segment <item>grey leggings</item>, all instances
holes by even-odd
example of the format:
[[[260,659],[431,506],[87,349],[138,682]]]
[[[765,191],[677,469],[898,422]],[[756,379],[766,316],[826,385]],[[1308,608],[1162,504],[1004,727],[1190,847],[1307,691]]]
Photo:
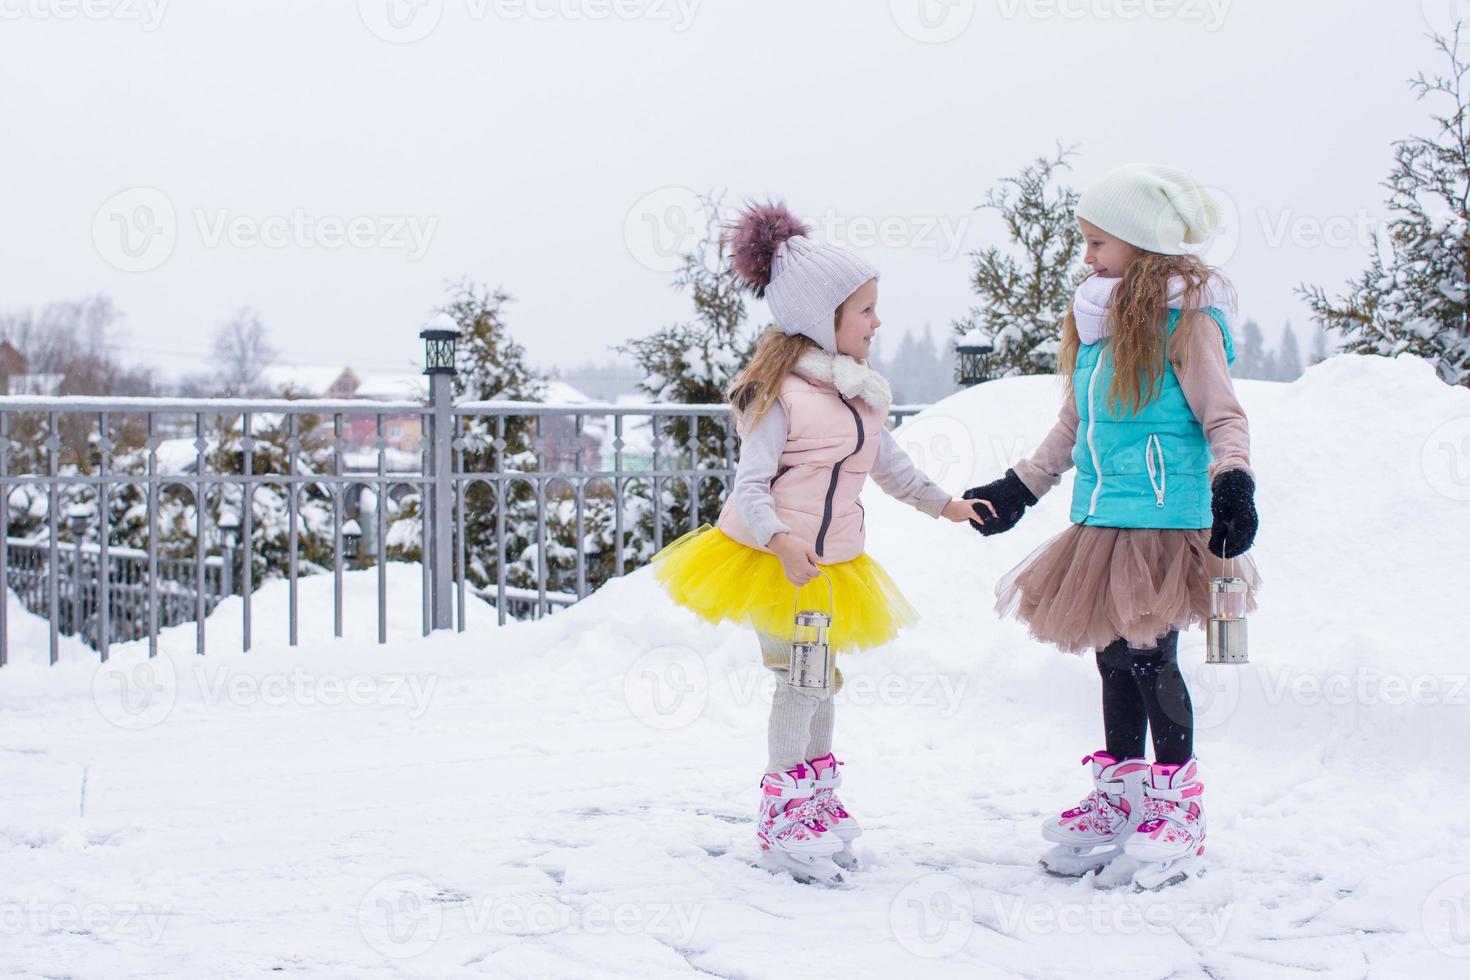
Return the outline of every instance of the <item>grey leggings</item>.
[[[785,772],[806,761],[824,756],[831,752],[835,706],[831,696],[842,687],[842,672],[836,669],[834,684],[830,690],[817,692],[794,688],[788,685],[789,642],[784,638],[758,633],[763,665],[774,672],[777,681],[768,726],[768,759],[767,772]]]

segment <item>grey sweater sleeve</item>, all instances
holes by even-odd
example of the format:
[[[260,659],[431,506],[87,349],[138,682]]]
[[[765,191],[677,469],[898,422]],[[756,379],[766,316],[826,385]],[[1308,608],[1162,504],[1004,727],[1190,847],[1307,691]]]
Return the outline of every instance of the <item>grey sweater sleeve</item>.
[[[952,497],[918,469],[887,428],[882,428],[879,438],[879,451],[870,475],[884,492],[932,517],[939,517]]]
[[[743,433],[732,493],[733,506],[742,523],[760,545],[765,548],[774,534],[790,532],[790,528],[780,521],[770,492],[788,436],[789,426],[786,414],[780,403],[776,401],[750,432]]]
[[[1058,420],[1032,456],[1015,464],[1014,468],[1018,476],[1036,498],[1040,498],[1059,483],[1062,475],[1074,465],[1073,454],[1076,443],[1079,418],[1074,398],[1069,392],[1059,412]]]

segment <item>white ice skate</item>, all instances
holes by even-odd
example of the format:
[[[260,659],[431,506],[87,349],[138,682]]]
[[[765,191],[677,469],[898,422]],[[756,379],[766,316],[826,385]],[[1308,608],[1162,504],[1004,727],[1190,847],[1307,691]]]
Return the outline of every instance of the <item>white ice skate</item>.
[[[801,881],[839,885],[843,880],[841,870],[832,858],[843,849],[843,842],[825,826],[815,797],[813,770],[804,764],[784,773],[767,773],[761,781],[762,797],[757,834],[762,853],[762,863],[770,868],[786,871]]]
[[[1091,763],[1094,790],[1076,806],[1046,821],[1042,828],[1042,837],[1057,844],[1041,857],[1041,864],[1048,873],[1075,878],[1101,869],[1123,852],[1123,843],[1143,819],[1143,787],[1149,772],[1149,764],[1143,759],[1117,760],[1106,752],[1100,751],[1082,759],[1083,763]]]
[[[839,768],[842,764],[832,753],[818,759],[810,760],[808,764],[814,774],[815,793],[813,798],[824,825],[843,844],[842,849],[832,858],[840,867],[850,870],[856,867],[857,860],[850,844],[863,832],[861,826],[835,794],[835,790],[841,786],[842,780]]]
[[[1126,853],[1143,864],[1134,875],[1134,884],[1139,889],[1156,890],[1204,874],[1202,858],[1205,839],[1205,815],[1203,807],[1203,783],[1199,781],[1196,760],[1191,759],[1182,765],[1152,765],[1144,789],[1144,819],[1125,845]]]

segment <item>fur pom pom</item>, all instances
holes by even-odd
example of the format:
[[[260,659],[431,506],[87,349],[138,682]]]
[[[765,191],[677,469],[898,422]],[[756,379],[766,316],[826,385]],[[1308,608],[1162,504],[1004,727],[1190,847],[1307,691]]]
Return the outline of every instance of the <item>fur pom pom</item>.
[[[790,237],[808,235],[808,228],[788,210],[784,203],[769,203],[762,205],[753,203],[747,206],[737,222],[728,229],[727,237],[733,268],[758,297],[762,297],[772,278],[772,265],[777,248]]]

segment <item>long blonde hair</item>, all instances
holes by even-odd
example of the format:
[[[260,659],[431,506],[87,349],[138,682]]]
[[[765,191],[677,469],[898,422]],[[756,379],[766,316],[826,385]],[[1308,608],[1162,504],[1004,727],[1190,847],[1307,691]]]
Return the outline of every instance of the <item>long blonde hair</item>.
[[[727,390],[727,399],[735,411],[740,430],[746,432],[753,428],[776,401],[782,382],[806,352],[819,348],[815,342],[802,334],[788,335],[779,327],[771,326],[759,337],[754,355],[731,382]]]
[[[1166,357],[1181,371],[1185,369],[1187,349],[1194,319],[1189,313],[1200,311],[1213,270],[1195,255],[1166,255],[1145,251],[1131,261],[1115,291],[1108,318],[1111,328],[1111,349],[1114,371],[1107,402],[1116,414],[1132,414],[1159,395]],[[1074,310],[1069,306],[1063,327],[1057,366],[1070,390],[1080,344]],[[1185,284],[1180,321],[1171,338],[1164,329],[1169,309],[1170,280],[1178,276]]]

